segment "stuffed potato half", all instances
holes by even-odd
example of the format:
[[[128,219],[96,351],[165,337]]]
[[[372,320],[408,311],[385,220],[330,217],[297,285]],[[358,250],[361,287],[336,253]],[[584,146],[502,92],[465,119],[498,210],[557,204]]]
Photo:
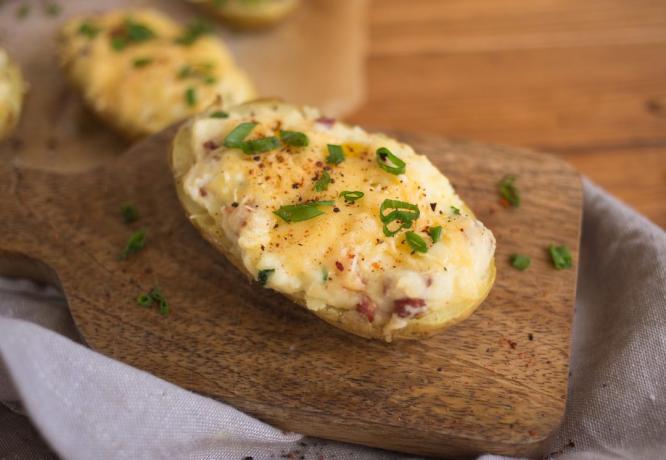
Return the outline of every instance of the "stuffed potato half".
[[[23,99],[26,88],[20,69],[10,58],[8,54],[2,49],[0,49],[0,140],[5,138],[11,134],[19,121],[23,103]]]
[[[415,153],[411,147],[382,134],[370,134],[361,129],[323,117],[313,108],[299,108],[278,101],[266,100],[243,104],[225,112],[215,106],[181,126],[172,144],[171,164],[179,197],[193,225],[240,270],[267,287],[280,292],[334,326],[363,337],[390,340],[425,337],[468,317],[486,297],[495,279],[494,251],[495,239],[454,191],[447,178],[424,156]]]
[[[220,95],[226,104],[235,105],[255,97],[255,90],[247,75],[236,64],[230,52],[221,40],[209,33],[204,23],[194,22],[185,28],[158,11],[150,9],[136,9],[115,11],[70,19],[60,31],[58,50],[61,64],[72,85],[81,92],[86,103],[97,115],[131,140],[154,133],[207,107]]]

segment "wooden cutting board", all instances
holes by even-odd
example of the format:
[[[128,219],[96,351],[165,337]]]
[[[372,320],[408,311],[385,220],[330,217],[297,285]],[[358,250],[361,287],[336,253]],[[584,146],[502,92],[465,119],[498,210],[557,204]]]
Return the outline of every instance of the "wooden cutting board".
[[[172,129],[140,143],[104,167],[86,173],[61,175],[0,165],[0,253],[2,272],[51,280],[62,286],[75,321],[89,347],[191,390],[226,402],[280,428],[321,437],[425,455],[467,456],[482,452],[513,455],[542,455],[563,415],[566,401],[571,324],[575,296],[576,270],[554,270],[546,250],[549,243],[567,244],[577,260],[581,215],[581,185],[578,173],[555,157],[521,150],[412,135],[398,136],[432,159],[497,238],[497,281],[488,299],[470,319],[428,340],[387,344],[358,338],[333,328],[284,298],[247,280],[205,242],[185,218],[175,194],[166,160]],[[517,210],[500,206],[496,183],[508,173],[517,175],[524,204]],[[136,305],[136,296],[159,284],[172,308],[168,318]],[[148,230],[147,248],[127,261],[117,260],[132,231],[140,227]],[[512,269],[507,260],[514,251],[532,256],[532,265],[526,273]],[[139,207],[140,221],[129,226],[122,222],[119,209],[127,201]]]

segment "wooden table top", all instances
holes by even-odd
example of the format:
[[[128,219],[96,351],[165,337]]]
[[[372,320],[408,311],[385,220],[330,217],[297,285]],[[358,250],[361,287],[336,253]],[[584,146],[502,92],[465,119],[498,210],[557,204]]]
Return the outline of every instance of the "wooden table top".
[[[501,0],[373,0],[370,9],[370,37],[366,104],[351,117],[354,122],[393,129],[442,134],[449,137],[528,147],[560,155],[587,176],[659,224],[666,228],[666,0],[618,0]]]

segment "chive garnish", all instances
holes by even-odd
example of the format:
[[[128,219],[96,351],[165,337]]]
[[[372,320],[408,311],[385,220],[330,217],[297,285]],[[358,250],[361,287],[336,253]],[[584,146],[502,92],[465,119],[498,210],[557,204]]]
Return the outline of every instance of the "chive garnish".
[[[428,232],[431,238],[433,243],[437,243],[441,238],[442,230],[442,226],[434,226],[436,227],[431,227]]]
[[[16,14],[17,18],[22,19],[26,18],[29,15],[31,7],[27,4],[23,4],[17,9]]]
[[[142,58],[138,58],[133,61],[133,67],[137,68],[141,68],[146,66],[152,63],[153,59],[151,58],[146,57]]]
[[[258,282],[259,282],[261,286],[265,286],[267,283],[268,279],[275,271],[275,269],[263,269],[258,272]]]
[[[520,195],[518,190],[514,183],[517,179],[516,176],[510,175],[506,175],[498,184],[499,192],[500,196],[506,200],[512,207],[519,207],[521,202]]]
[[[138,252],[144,248],[145,242],[146,234],[145,230],[138,230],[131,235],[127,243],[125,249],[121,253],[119,257],[122,260],[126,259],[130,256]]]
[[[404,174],[406,170],[406,163],[396,156],[388,149],[384,147],[380,147],[376,152],[377,162],[382,169],[390,173],[395,175]],[[391,164],[386,163],[387,159]]]
[[[344,151],[340,145],[328,144],[327,147],[329,154],[326,160],[327,163],[337,165],[341,163],[345,160]]]
[[[308,220],[324,214],[325,213],[318,208],[321,206],[334,206],[334,201],[314,201],[308,203],[282,206],[273,213],[287,222],[298,222]]]
[[[410,228],[414,220],[419,219],[420,213],[418,206],[405,202],[397,200],[385,199],[380,206],[380,219],[384,224],[383,231],[386,236],[393,236],[403,229]],[[388,225],[393,222],[398,222],[400,225],[395,230],[391,230]],[[385,214],[385,210],[393,209],[393,211]]]
[[[326,170],[325,169],[322,173],[320,178],[315,182],[314,186],[314,190],[318,192],[322,192],[327,190],[329,184],[330,184],[331,180],[330,176]]]
[[[360,191],[342,191],[339,196],[344,198],[345,202],[349,203],[353,203],[364,196],[364,193]]]
[[[554,266],[558,270],[570,268],[572,267],[572,257],[570,252],[568,248],[564,245],[558,245],[550,244],[548,249]]]
[[[407,242],[412,249],[417,252],[426,253],[428,249],[426,244],[422,237],[413,231],[409,231],[405,233],[405,238]]]
[[[94,24],[87,22],[85,22],[80,25],[78,32],[79,34],[85,36],[90,39],[95,38],[101,29]]]
[[[138,212],[135,206],[130,204],[126,204],[121,207],[121,211],[123,222],[127,224],[132,223],[138,220],[139,216]]]
[[[280,131],[280,137],[283,143],[290,146],[299,147],[304,147],[309,145],[309,139],[304,133],[295,131]]]
[[[228,148],[242,148],[245,139],[258,124],[254,122],[246,122],[238,125],[228,134],[224,140],[224,146]]]
[[[113,32],[111,39],[111,45],[114,50],[119,51],[123,50],[128,46],[136,44],[152,39],[156,36],[152,30],[143,24],[134,21],[127,18],[121,28]]]
[[[186,46],[188,46],[192,44],[203,35],[208,35],[211,31],[211,26],[206,22],[200,18],[195,18],[186,28],[183,34],[179,37],[175,39],[175,43]]]
[[[197,102],[197,98],[196,89],[192,87],[190,87],[186,90],[185,95],[185,100],[188,106],[195,106]]]
[[[261,138],[248,141],[244,141],[241,146],[244,153],[250,155],[267,152],[275,149],[281,146],[278,138],[274,136],[270,137]]]
[[[512,254],[510,257],[510,262],[513,267],[521,271],[525,270],[529,267],[532,259],[528,256],[520,254]]]
[[[145,308],[150,308],[153,304],[157,304],[161,315],[166,317],[169,312],[169,305],[166,299],[163,295],[158,287],[154,287],[147,293],[140,294],[137,298],[137,303],[141,306]]]
[[[328,280],[328,277],[329,273],[327,267],[322,267],[322,280],[325,284]]]
[[[137,303],[141,306],[146,308],[150,307],[153,303],[154,302],[150,295],[145,293],[144,294],[140,294],[137,298]]]
[[[450,208],[453,214],[458,215],[460,215],[461,214],[460,209],[455,206],[451,205]]]
[[[209,116],[211,118],[215,118],[219,119],[228,118],[229,116],[230,115],[226,112],[222,111],[214,111],[216,112],[212,112]]]
[[[51,2],[44,6],[44,12],[49,16],[58,16],[62,10],[61,6],[56,3],[52,2]]]

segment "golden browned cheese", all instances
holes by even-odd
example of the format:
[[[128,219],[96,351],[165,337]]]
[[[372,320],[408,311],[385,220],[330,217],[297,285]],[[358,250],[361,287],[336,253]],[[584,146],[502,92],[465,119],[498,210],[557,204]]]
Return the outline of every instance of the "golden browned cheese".
[[[20,117],[23,102],[23,98],[26,88],[20,70],[16,64],[12,62],[8,55],[4,50],[0,49],[0,140],[5,138],[11,134],[16,126]]]
[[[200,6],[221,19],[235,26],[249,28],[258,28],[270,26],[283,19],[296,8],[300,5],[300,0],[191,0],[189,1]]]
[[[149,10],[128,10],[72,19],[61,30],[59,48],[61,62],[70,80],[81,91],[86,102],[100,116],[131,139],[154,133],[205,108],[219,95],[225,104],[233,105],[255,97],[253,86],[243,71],[239,69],[225,45],[213,35],[197,33],[197,25],[183,27],[157,11]]]
[[[316,109],[300,108],[273,101],[248,103],[229,110],[226,117],[219,118],[215,107],[182,126],[174,142],[172,162],[179,194],[194,224],[242,270],[269,288],[285,294],[330,323],[359,335],[383,339],[412,338],[432,333],[467,317],[484,300],[494,280],[494,236],[471,212],[442,173],[424,156],[395,139],[321,117]],[[245,123],[254,123],[244,142],[256,140],[268,146],[265,152],[252,151],[252,143],[231,147],[227,136]],[[397,209],[393,205],[381,211],[388,199],[407,203],[419,216],[402,221],[381,219]],[[386,171],[383,148],[405,163],[404,171]],[[308,138],[307,146],[288,145],[284,131],[300,132]],[[308,220],[285,218],[285,206],[295,206],[309,214]],[[344,160],[334,161],[330,146],[339,146]]]

